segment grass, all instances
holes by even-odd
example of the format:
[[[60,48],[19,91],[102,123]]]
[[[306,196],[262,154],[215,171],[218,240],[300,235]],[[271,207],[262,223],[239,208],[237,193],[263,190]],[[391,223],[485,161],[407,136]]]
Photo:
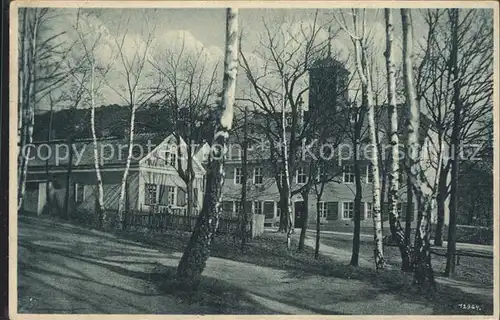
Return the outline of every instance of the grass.
[[[493,274],[493,260],[463,256],[460,259],[460,265],[456,266],[455,274],[453,275],[453,279],[492,286],[494,281]],[[399,250],[397,247],[389,246],[384,246],[384,256],[389,264],[393,265],[400,269],[401,266],[401,258]],[[434,255],[432,255],[432,265],[436,275],[442,275],[444,272],[446,264],[446,257]],[[321,243],[330,246],[342,248],[352,247],[352,240],[336,239],[335,240],[322,238]],[[371,257],[373,254],[373,246],[363,241],[360,246],[360,256]]]
[[[433,294],[422,292],[410,285],[405,285],[404,275],[397,270],[387,270],[377,271],[371,268],[355,267],[337,261],[321,254],[319,259],[314,259],[314,250],[306,246],[303,252],[287,252],[285,245],[285,235],[280,233],[267,233],[248,243],[245,249],[241,251],[240,244],[229,237],[217,237],[213,243],[211,256],[241,262],[249,263],[258,266],[275,268],[288,271],[290,276],[296,279],[318,276],[357,280],[369,283],[380,289],[380,293],[396,293],[403,302],[420,302],[433,308],[435,314],[487,314],[493,312],[492,301],[484,301],[484,299],[441,284],[437,285],[437,293]],[[161,248],[166,247],[180,251],[184,249],[189,238],[189,233],[181,232],[156,233],[152,232],[131,232],[127,237]],[[485,284],[492,284],[492,266],[481,272],[479,267],[463,258],[457,270],[456,279],[473,281]],[[234,288],[221,289],[221,285],[205,282],[191,301],[207,301],[207,295],[214,293],[210,286],[214,285],[224,297],[219,296],[220,301],[225,301],[235,294]],[[386,255],[391,264],[398,265],[399,258],[397,248],[387,247]],[[361,244],[360,256],[371,257],[372,249],[369,245]],[[481,310],[464,310],[459,306],[464,303],[475,304],[481,306]],[[340,240],[335,244],[344,249],[351,242]],[[434,266],[438,271],[442,266],[442,261],[435,259]],[[298,233],[294,237],[293,248],[297,245]],[[225,303],[220,302],[220,307],[224,308]]]

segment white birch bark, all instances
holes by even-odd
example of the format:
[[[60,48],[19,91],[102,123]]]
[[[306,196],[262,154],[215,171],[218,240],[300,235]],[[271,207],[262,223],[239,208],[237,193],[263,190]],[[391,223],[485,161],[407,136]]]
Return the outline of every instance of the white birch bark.
[[[394,54],[393,49],[394,30],[392,9],[385,9],[386,31],[386,50],[385,54],[386,58],[387,82],[388,106],[388,117],[390,128],[390,140],[391,150],[389,160],[389,168],[388,172],[389,182],[388,194],[389,212],[389,222],[392,235],[399,247],[402,259],[402,267],[403,271],[410,271],[410,248],[405,242],[405,232],[401,225],[400,219],[397,207],[398,203],[399,181],[399,149],[398,126],[398,119],[396,95],[395,67],[393,59]]]
[[[232,127],[236,86],[236,80],[238,64],[238,9],[228,8],[226,14],[226,41],[222,100],[221,102],[222,112],[213,141],[209,161],[206,190],[204,197],[202,210],[198,218],[195,228],[177,268],[177,277],[182,286],[189,288],[195,288],[199,285],[203,271],[210,253],[211,244],[218,226],[219,217],[221,209],[222,191],[225,174],[223,163],[227,152],[227,143],[229,135],[229,131]]]
[[[97,195],[98,217],[101,229],[105,226],[106,218],[106,214],[104,204],[104,194],[103,187],[102,178],[100,170],[99,156],[96,131],[95,122],[95,110],[96,106],[95,99],[95,62],[94,57],[87,57],[91,60],[91,64],[90,87],[91,109],[91,130],[93,145],[94,162],[94,166],[96,177],[98,193]]]
[[[20,52],[24,57],[22,69],[24,84],[20,93],[23,97],[21,108],[24,112],[20,116],[21,142],[18,157],[18,210],[21,210],[23,199],[25,192],[28,163],[31,152],[31,148],[24,148],[28,145],[32,143],[32,139],[34,124],[35,103],[36,69],[37,65],[36,62],[37,42],[40,19],[37,15],[39,9],[33,9],[34,13],[32,16],[27,14],[25,16],[27,29],[25,32],[23,42],[28,45],[28,50],[25,49],[27,57],[24,52]]]
[[[413,82],[412,46],[410,14],[408,9],[401,9],[401,15],[403,30],[403,64],[404,86],[408,111],[408,138],[407,155],[409,172],[408,177],[412,184],[417,199],[418,207],[418,217],[414,248],[414,255],[412,260],[414,271],[414,282],[420,286],[431,287],[435,286],[430,254],[430,221],[432,209],[432,195],[424,194],[422,188],[420,158],[421,155],[419,142],[420,108],[416,99],[415,88]],[[440,162],[437,170],[440,170]]]
[[[286,102],[284,82],[283,83],[283,93],[282,116],[282,147],[284,167],[284,184],[283,188],[285,193],[286,201],[286,205],[287,211],[281,214],[286,214],[287,220],[287,226],[286,230],[287,234],[287,250],[291,251],[291,234],[292,236],[294,226],[293,225],[292,210],[291,193],[290,186],[291,184],[289,168],[288,155],[287,141],[286,132]]]
[[[374,242],[375,246],[374,251],[376,269],[380,269],[384,268],[385,262],[383,252],[382,229],[380,201],[380,180],[378,158],[376,125],[375,124],[375,116],[372,87],[370,79],[369,68],[366,63],[366,59],[361,59],[362,50],[366,50],[363,46],[361,38],[354,39],[355,58],[356,67],[362,83],[365,88],[367,96],[366,101],[367,105],[369,138],[370,144],[372,145],[370,158],[371,164],[373,184],[372,187],[372,212],[374,232]],[[356,15],[353,16],[356,35],[357,33],[357,26]]]

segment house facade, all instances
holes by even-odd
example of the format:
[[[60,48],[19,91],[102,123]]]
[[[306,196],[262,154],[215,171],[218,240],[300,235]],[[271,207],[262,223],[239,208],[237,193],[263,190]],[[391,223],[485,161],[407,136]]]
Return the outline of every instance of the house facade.
[[[96,171],[94,167],[94,149],[92,140],[75,141],[70,147],[65,141],[56,141],[35,143],[31,152],[32,156],[29,160],[25,195],[22,208],[24,212],[40,215],[49,211],[53,214],[64,214],[64,205],[67,200],[68,213],[82,218],[95,216],[98,191]],[[179,175],[177,169],[179,155],[184,169],[187,165],[187,157],[181,153],[186,148],[173,148],[176,140],[174,135],[170,134],[167,138],[154,135],[138,135],[135,139],[126,186],[126,207],[129,212],[163,212],[168,209],[184,215],[187,207],[186,185]],[[104,194],[104,205],[107,211],[117,211],[127,154],[128,142],[122,139],[100,139],[97,146]],[[195,154],[193,165],[195,176],[193,185],[194,203],[194,213],[198,213],[201,208],[204,190],[205,170]]]
[[[332,168],[338,173],[325,183],[319,203],[317,202],[318,194],[312,185],[306,202],[299,190],[308,182],[310,165],[306,162],[299,165],[291,177],[292,203],[292,213],[295,218],[295,227],[301,227],[304,222],[303,218],[305,213],[307,202],[308,218],[307,223],[316,223],[318,209],[320,216],[320,223],[324,225],[337,225],[348,226],[353,225],[355,188],[354,165],[352,161],[344,161],[339,165],[337,161],[332,159]],[[247,201],[252,214],[265,214],[265,225],[277,225],[280,219],[281,211],[279,204],[280,194],[274,169],[269,159],[248,159]],[[222,207],[225,214],[238,216],[241,208],[242,174],[243,169],[240,155],[234,153],[226,160],[225,169],[226,173],[224,182]],[[372,213],[372,180],[370,163],[362,160],[361,167],[362,195],[361,214],[361,224],[365,226],[373,226]],[[403,181],[399,192],[400,200],[398,208],[403,221],[405,221],[406,204],[406,186]],[[387,197],[384,203],[384,210],[387,214]],[[388,221],[388,217],[385,213],[383,217],[384,221]],[[415,209],[411,221],[415,221]],[[278,175],[278,179],[282,179],[281,171]],[[405,179],[401,175],[399,179]]]
[[[318,193],[313,185],[306,200],[299,191],[308,181],[310,164],[305,158],[295,164],[291,176],[292,204],[292,213],[295,218],[295,226],[300,227],[305,221],[303,217],[307,207],[308,216],[307,223],[315,223],[318,211],[322,225],[353,226],[355,189],[354,159],[341,157],[342,161],[334,157],[324,165],[330,172],[335,172],[334,176],[325,183],[319,203],[317,203]],[[314,62],[309,71],[308,105],[298,104],[298,129],[297,136],[300,136],[301,127],[310,124],[314,117],[348,122],[342,125],[344,132],[348,130],[350,117],[349,112],[345,112],[350,105],[348,91],[349,73],[342,64],[329,57]],[[267,226],[279,223],[281,212],[279,204],[280,196],[277,181],[282,181],[283,169],[278,169],[274,162],[279,161],[280,157],[272,156],[269,146],[264,150],[255,144],[248,156],[248,175],[247,198],[253,214],[264,213]],[[229,155],[225,165],[226,173],[223,194],[223,211],[238,215],[240,210],[243,165],[241,158],[241,148],[230,146]],[[361,203],[361,226],[373,226],[372,215],[372,182],[369,158],[360,159],[362,196]],[[252,120],[254,126],[253,133],[262,130],[274,130],[274,136],[280,136],[281,114],[278,110],[277,114],[256,114]],[[398,209],[403,222],[406,218],[406,185],[404,175],[399,175],[400,184]],[[384,127],[380,123],[388,121],[387,113],[382,113],[377,120],[380,139],[387,142],[387,123]],[[334,137],[337,133],[331,124],[322,120],[313,122],[317,126],[332,126],[327,132]],[[387,191],[383,200],[383,220],[388,221],[388,212]],[[363,140],[359,143],[366,146],[366,123],[363,123]],[[415,224],[416,206],[414,201],[411,220]],[[352,146],[352,139],[347,134],[343,141]],[[287,127],[291,124],[289,112],[285,116]],[[260,132],[261,139],[268,140],[269,136]],[[422,129],[421,136],[425,137],[426,131]],[[401,114],[401,122],[405,116]],[[260,121],[261,125],[255,124]],[[287,134],[291,131],[289,127]]]

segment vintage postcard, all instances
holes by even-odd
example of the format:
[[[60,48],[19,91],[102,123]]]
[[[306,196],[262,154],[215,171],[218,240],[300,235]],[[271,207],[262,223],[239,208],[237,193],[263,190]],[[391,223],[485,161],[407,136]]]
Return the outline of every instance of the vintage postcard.
[[[271,1],[16,1],[11,3],[10,94],[10,315],[12,319],[95,318],[105,317],[143,319],[184,315],[289,317],[348,316],[386,317],[471,316],[489,319],[499,318],[498,279],[498,135],[498,74],[499,6],[497,2]]]

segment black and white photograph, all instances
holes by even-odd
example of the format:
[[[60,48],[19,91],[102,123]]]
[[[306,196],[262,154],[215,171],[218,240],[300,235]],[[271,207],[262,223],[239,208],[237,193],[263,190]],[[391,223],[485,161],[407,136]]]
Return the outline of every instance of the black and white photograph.
[[[106,1],[68,2],[16,1],[10,7],[10,74],[9,275],[11,319],[51,319],[57,314],[72,319],[81,314],[96,320],[111,314],[138,320],[155,315],[259,315],[400,316],[465,315],[491,319],[499,317],[498,278],[498,78],[499,2],[366,2]]]

